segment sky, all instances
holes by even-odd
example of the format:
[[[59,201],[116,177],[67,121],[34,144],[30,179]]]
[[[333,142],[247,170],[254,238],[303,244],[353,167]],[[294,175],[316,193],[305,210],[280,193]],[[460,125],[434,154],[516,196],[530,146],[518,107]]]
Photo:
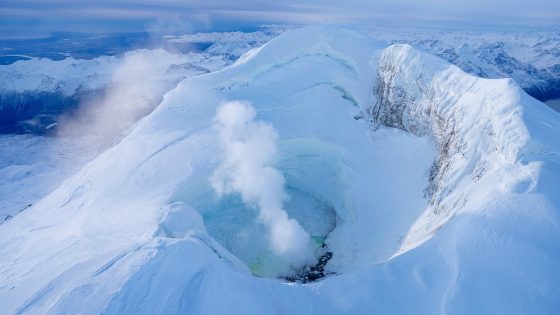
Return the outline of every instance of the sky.
[[[465,27],[536,27],[552,29],[560,29],[560,0],[356,0],[279,0],[273,1],[255,0],[70,0],[0,0],[0,37],[41,37],[56,31],[95,32],[169,31],[183,33],[196,30],[224,29],[251,25],[271,23],[305,24],[316,23],[396,24],[452,26]]]

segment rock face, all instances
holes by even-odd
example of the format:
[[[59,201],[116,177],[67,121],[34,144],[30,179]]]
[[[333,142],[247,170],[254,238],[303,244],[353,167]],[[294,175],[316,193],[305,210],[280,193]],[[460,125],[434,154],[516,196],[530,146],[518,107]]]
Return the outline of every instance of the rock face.
[[[560,116],[525,93],[513,81],[481,79],[467,74],[447,62],[404,45],[387,46],[353,31],[331,27],[308,27],[283,34],[223,70],[185,79],[166,95],[158,107],[134,126],[121,140],[67,180],[58,189],[0,227],[0,313],[59,314],[72,313],[99,314],[259,314],[282,313],[298,314],[439,313],[466,314],[493,313],[554,313],[560,305],[557,293],[560,289],[558,250],[560,246],[560,197],[557,192],[560,164]],[[328,252],[317,251],[319,264],[303,271],[302,278],[331,273],[318,282],[297,283],[298,271],[273,253],[254,208],[236,195],[225,197],[215,196],[208,180],[225,157],[215,127],[216,109],[224,102],[236,100],[251,102],[256,110],[256,121],[264,121],[278,132],[278,159],[274,165],[285,177],[286,213],[312,235],[322,236]],[[269,278],[255,277],[251,271],[267,266]],[[294,284],[281,281],[281,277],[296,280]]]
[[[530,138],[531,131],[523,119],[524,103],[535,104],[511,79],[487,80],[468,75],[456,67],[451,67],[432,57],[414,50],[409,45],[393,45],[385,50],[380,57],[374,94],[376,98],[369,112],[374,128],[383,126],[401,129],[419,136],[427,135],[437,144],[438,155],[429,172],[429,183],[425,190],[426,198],[429,198],[431,215],[438,217],[437,222],[444,222],[463,208],[470,198],[470,191],[486,185],[482,179],[507,167],[517,164],[523,150],[533,142]],[[428,234],[438,229],[439,224],[422,232]]]

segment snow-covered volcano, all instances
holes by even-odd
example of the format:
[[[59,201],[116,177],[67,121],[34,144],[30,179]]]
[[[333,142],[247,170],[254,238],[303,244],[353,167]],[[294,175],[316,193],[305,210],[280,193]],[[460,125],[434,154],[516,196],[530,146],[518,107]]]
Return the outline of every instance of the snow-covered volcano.
[[[51,194],[0,227],[0,313],[105,314],[266,314],[467,313],[552,313],[560,307],[560,279],[555,272],[560,269],[560,197],[556,192],[560,174],[560,115],[524,93],[513,81],[480,79],[466,74],[456,67],[405,45],[385,46],[365,36],[336,27],[308,27],[283,34],[223,70],[186,79],[166,95],[157,109],[136,124],[120,142],[102,154]],[[292,242],[309,241],[309,259],[297,260],[274,247],[276,221],[263,219],[263,209],[271,203],[261,201],[273,200],[274,214],[284,213],[304,231],[285,245],[288,249],[299,245]],[[333,255],[325,265],[326,277],[319,281],[303,284],[284,281],[319,259],[326,249]],[[244,104],[247,116],[221,115],[224,104]],[[216,174],[227,179],[216,184]]]

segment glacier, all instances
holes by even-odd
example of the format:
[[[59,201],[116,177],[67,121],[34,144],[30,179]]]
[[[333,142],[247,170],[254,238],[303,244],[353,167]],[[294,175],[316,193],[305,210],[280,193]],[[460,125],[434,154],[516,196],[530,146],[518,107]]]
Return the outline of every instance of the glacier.
[[[186,78],[164,95],[160,106],[131,126],[117,142],[67,179],[57,189],[0,226],[0,314],[254,314],[287,313],[293,314],[442,313],[465,314],[524,313],[553,314],[560,306],[560,278],[555,274],[560,268],[560,197],[556,190],[560,172],[560,115],[527,94],[512,79],[483,79],[466,73],[452,64],[403,44],[389,45],[357,32],[332,26],[312,26],[286,32],[262,46],[248,52],[235,63],[220,70]],[[276,168],[285,176],[285,212],[333,253],[325,268],[328,276],[310,283],[291,282],[278,277],[269,267],[299,272],[274,254],[256,209],[236,194],[217,195],[210,180],[227,156],[214,123],[219,105],[231,101],[251,102],[257,119],[273,127],[278,132]]]

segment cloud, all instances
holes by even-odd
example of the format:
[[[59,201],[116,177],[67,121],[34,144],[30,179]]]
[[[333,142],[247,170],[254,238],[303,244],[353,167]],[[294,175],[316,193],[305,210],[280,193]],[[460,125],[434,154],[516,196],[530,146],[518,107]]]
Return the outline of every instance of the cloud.
[[[284,201],[288,198],[284,188],[285,179],[282,173],[274,166],[277,155],[277,142],[278,136],[275,129],[271,125],[254,120],[256,113],[253,107],[247,103],[235,101],[222,104],[218,109],[215,120],[215,127],[220,137],[224,151],[224,158],[222,163],[216,170],[211,179],[212,188],[219,194],[239,193],[246,205],[258,207],[259,213],[259,220],[268,228],[270,244],[273,252],[296,270],[306,265],[315,263],[314,249],[309,235],[300,225],[297,221],[289,217],[283,206]]]
[[[329,22],[352,23],[383,23],[405,25],[424,23],[457,26],[495,26],[499,25],[560,27],[560,0],[537,0],[530,2],[523,0],[459,0],[455,1],[437,0],[414,1],[410,0],[290,0],[281,1],[255,0],[236,1],[214,0],[203,1],[187,0],[182,1],[176,0],[121,0],[117,1],[99,0],[72,1],[68,0],[5,0],[0,5],[0,24],[5,27],[19,20],[34,19],[28,23],[36,23],[47,26],[54,31],[70,31],[69,25],[83,24],[98,28],[105,23],[107,31],[118,31],[128,28],[142,31],[144,26],[151,23],[155,20],[170,17],[186,20],[195,25],[200,15],[212,20],[214,24],[299,23],[322,23]],[[115,29],[116,21],[129,21],[128,25]]]

